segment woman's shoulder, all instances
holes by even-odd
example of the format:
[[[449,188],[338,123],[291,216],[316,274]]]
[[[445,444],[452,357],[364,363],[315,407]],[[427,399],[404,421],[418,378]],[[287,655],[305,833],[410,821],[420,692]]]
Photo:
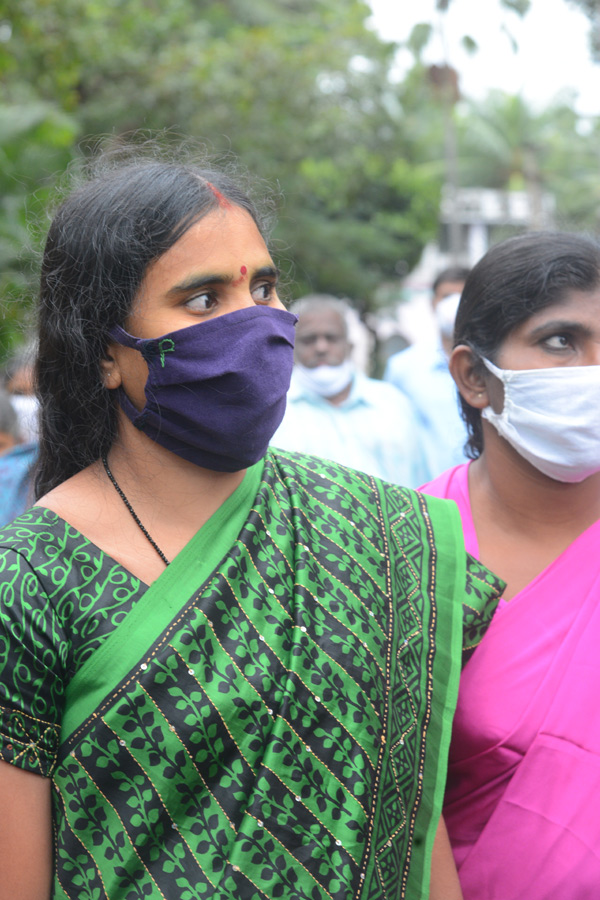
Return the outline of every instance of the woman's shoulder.
[[[281,477],[310,490],[314,488],[321,493],[329,486],[333,490],[366,492],[374,496],[378,492],[410,492],[409,488],[386,482],[381,478],[346,466],[326,458],[299,452],[270,448],[267,457]]]
[[[23,553],[27,557],[38,538],[50,543],[55,543],[60,540],[60,536],[67,524],[55,513],[48,509],[37,505],[29,508],[0,528],[0,552],[12,550]]]
[[[134,589],[138,588],[139,580],[131,576],[75,527],[54,511],[42,506],[33,506],[0,529],[0,590],[18,580],[35,576],[43,589],[53,594],[68,582],[72,587],[97,581],[101,583],[107,579],[115,578],[131,582]]]
[[[464,463],[451,468],[445,471],[429,482],[421,486],[419,490],[424,493],[433,496],[445,499],[451,499],[456,500],[458,495],[463,495],[468,481],[468,472],[469,462]]]
[[[391,516],[400,515],[407,510],[413,510],[417,515],[422,505],[414,489],[391,483],[370,474],[347,467],[331,460],[303,453],[269,449],[265,478],[273,477],[287,488],[288,492],[296,498],[299,505],[317,503],[319,509],[336,510],[351,519],[357,524],[369,522],[376,528],[378,521],[388,521]]]
[[[370,477],[364,473],[360,473],[354,470],[327,458],[293,450],[285,450],[278,448],[270,447],[266,459],[267,464],[271,464],[284,476],[310,480],[317,478],[324,480],[346,480],[353,481],[358,479],[364,481]]]
[[[57,568],[63,573],[72,568],[73,562],[86,539],[54,512],[38,505],[27,510],[0,529],[0,577],[3,587],[8,583],[14,586],[15,580],[26,579],[33,575],[43,585],[46,580],[54,581]]]

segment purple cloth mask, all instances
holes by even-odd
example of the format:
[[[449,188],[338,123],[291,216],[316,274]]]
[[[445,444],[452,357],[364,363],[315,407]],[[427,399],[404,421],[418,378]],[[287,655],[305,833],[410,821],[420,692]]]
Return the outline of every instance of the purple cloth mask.
[[[147,362],[149,373],[145,388],[146,404],[141,411],[137,410],[121,386],[118,390],[120,406],[134,425],[162,446],[196,465],[217,471],[238,471],[255,463],[265,455],[268,445],[284,414],[293,363],[294,328],[298,318],[286,310],[252,306],[152,339],[135,338],[118,325],[109,330],[112,339],[119,344],[138,350]]]

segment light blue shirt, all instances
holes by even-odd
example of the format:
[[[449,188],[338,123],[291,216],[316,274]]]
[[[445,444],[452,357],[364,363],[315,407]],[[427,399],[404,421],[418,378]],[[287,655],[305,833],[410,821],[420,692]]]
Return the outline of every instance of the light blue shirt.
[[[410,404],[402,394],[393,386],[355,372],[349,397],[341,405],[334,405],[315,393],[304,388],[293,374],[284,419],[271,442],[274,447],[322,456],[347,466],[407,487],[416,487],[427,479],[427,468],[418,435],[418,429]]]
[[[24,443],[17,446],[0,456],[0,527],[8,523],[33,503],[33,487],[31,483],[32,469],[36,459],[38,447],[36,443]]]
[[[422,442],[426,450],[429,470],[429,479],[433,479],[447,469],[466,462],[464,445],[468,437],[466,426],[461,416],[457,389],[448,368],[448,362],[442,347],[440,343],[433,345],[414,345],[389,357],[383,379],[396,386],[410,401],[418,423]]]

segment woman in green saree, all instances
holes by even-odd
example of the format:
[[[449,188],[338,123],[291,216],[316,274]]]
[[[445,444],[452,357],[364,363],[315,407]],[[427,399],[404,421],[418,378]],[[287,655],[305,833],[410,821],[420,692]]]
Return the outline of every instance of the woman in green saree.
[[[216,898],[326,900],[427,897],[462,650],[476,645],[497,600],[498,582],[464,554],[460,521],[454,506],[314,458],[266,449],[283,412],[291,368],[294,319],[277,299],[277,271],[264,241],[264,224],[247,196],[224,173],[171,162],[131,158],[107,167],[65,200],[50,228],[42,268],[37,379],[42,411],[36,505],[0,532],[0,898],[103,900]],[[431,897],[460,896],[443,839],[434,852]]]

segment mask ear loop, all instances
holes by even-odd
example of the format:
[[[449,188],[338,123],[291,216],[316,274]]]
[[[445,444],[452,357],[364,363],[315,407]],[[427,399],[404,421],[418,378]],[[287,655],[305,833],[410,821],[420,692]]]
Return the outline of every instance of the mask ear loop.
[[[143,353],[143,346],[145,342],[143,339],[135,337],[127,332],[119,325],[114,325],[109,330],[109,335],[116,343],[129,348],[136,349]]]
[[[488,391],[488,403],[481,409],[481,417],[494,426],[498,430],[498,423],[505,425],[508,423],[509,398],[508,387],[510,380],[504,373],[507,371],[498,367],[482,355],[481,359],[488,373],[497,379],[502,388],[502,407],[500,411],[496,412],[491,404]]]
[[[114,325],[109,330],[109,335],[114,342],[124,346],[138,351],[147,362],[152,358],[160,354],[164,361],[164,353],[175,347],[167,347],[161,348],[160,343],[174,343],[168,339],[158,342],[135,337],[127,332],[119,325]],[[127,417],[137,429],[143,430],[146,419],[146,404],[141,411],[136,408],[127,395],[121,383],[116,387],[119,405]]]

